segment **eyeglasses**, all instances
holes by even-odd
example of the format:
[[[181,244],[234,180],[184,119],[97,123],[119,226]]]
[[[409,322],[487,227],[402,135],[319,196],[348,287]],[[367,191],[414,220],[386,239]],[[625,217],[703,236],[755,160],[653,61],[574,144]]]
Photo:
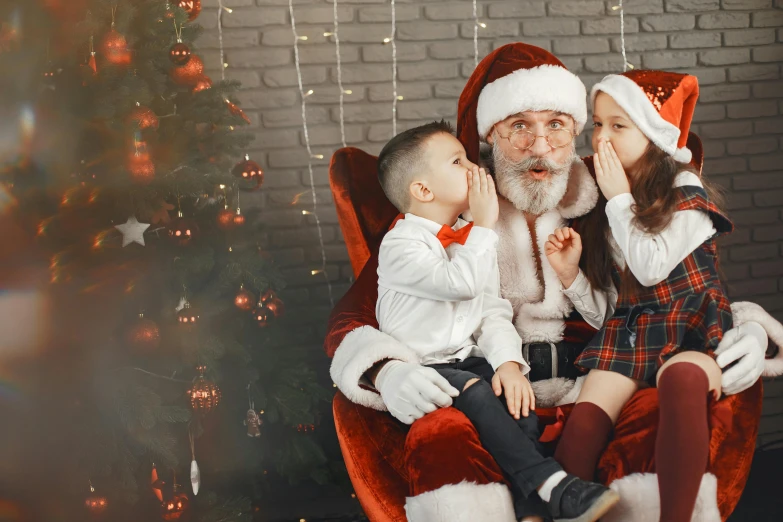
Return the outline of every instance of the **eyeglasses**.
[[[523,151],[530,149],[538,138],[541,137],[545,139],[548,145],[552,148],[562,148],[568,145],[572,142],[574,136],[573,132],[567,129],[553,129],[542,136],[537,135],[530,131],[525,129],[518,129],[513,131],[507,136],[502,136],[498,131],[498,136],[502,139],[508,139],[512,147],[518,150]]]

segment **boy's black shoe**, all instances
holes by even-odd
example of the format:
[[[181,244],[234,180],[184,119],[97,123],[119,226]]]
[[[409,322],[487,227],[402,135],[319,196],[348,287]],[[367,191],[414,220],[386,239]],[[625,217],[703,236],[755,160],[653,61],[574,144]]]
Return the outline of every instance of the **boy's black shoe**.
[[[569,474],[553,489],[550,500],[547,505],[552,516],[556,522],[594,522],[609,511],[619,500],[619,495],[614,491],[600,484],[584,481],[575,476]]]

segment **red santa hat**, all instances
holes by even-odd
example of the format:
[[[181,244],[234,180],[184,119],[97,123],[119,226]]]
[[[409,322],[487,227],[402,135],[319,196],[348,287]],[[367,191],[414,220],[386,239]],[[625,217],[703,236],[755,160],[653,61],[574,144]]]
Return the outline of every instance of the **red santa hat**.
[[[559,111],[574,117],[577,132],[581,131],[587,119],[586,89],[581,80],[567,69],[555,56],[543,49],[525,43],[517,42],[500,47],[485,57],[474,70],[460,96],[458,107],[457,136],[466,148],[468,158],[475,163],[478,159],[480,141],[484,141],[494,125],[512,115],[526,111]]]
[[[602,91],[611,96],[647,138],[677,161],[688,164],[692,158],[692,153],[686,146],[690,127],[699,92],[698,81],[695,76],[671,72],[647,70],[634,70],[619,74],[608,75],[591,89],[591,104],[594,104],[597,94]]]

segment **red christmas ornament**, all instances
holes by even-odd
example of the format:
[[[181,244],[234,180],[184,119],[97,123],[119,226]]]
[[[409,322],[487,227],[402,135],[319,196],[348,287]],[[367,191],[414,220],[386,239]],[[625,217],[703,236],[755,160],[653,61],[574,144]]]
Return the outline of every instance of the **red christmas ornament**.
[[[134,154],[128,159],[127,168],[133,181],[139,184],[148,184],[155,178],[155,164],[150,160],[148,155],[144,154]]]
[[[189,507],[189,499],[186,493],[178,493],[175,491],[172,498],[162,503],[162,518],[165,520],[178,520]]]
[[[108,502],[106,498],[98,495],[93,494],[88,497],[85,501],[85,505],[92,514],[98,515],[102,513],[106,510],[108,506]]]
[[[274,315],[272,311],[268,308],[264,306],[259,303],[252,312],[252,316],[258,327],[265,328],[274,319]]]
[[[150,484],[156,497],[162,502],[163,498],[162,489],[164,483],[160,479],[159,481],[157,470],[155,464],[152,464],[151,477]]]
[[[177,316],[178,322],[181,326],[188,327],[193,326],[199,321],[199,317],[195,310],[191,307],[190,303],[186,300],[184,304],[182,309],[177,312]]]
[[[268,289],[261,297],[258,304],[265,306],[268,310],[272,312],[275,318],[278,319],[284,315],[285,307],[283,302],[272,289]]]
[[[173,67],[170,71],[170,77],[176,84],[184,86],[194,86],[200,80],[203,75],[204,67],[202,60],[196,55],[192,54],[190,59],[185,65]]]
[[[255,180],[257,185],[260,186],[263,182],[263,171],[259,165],[254,161],[250,160],[249,155],[246,154],[244,160],[236,164],[233,169],[232,172],[235,177],[246,180]]]
[[[169,58],[174,64],[178,66],[182,66],[188,63],[191,58],[191,50],[189,46],[181,42],[177,42],[170,48],[169,53]]]
[[[177,216],[170,224],[168,229],[169,237],[178,244],[183,246],[189,244],[193,237],[198,234],[198,227],[195,221],[191,219],[184,218],[181,211],[179,211]]]
[[[219,388],[213,383],[204,378],[204,373],[206,370],[206,366],[200,366],[196,368],[201,374],[194,379],[192,387],[187,392],[190,399],[192,409],[197,412],[207,413],[219,404],[222,394]]]
[[[211,88],[212,82],[210,78],[205,75],[198,80],[192,90],[194,94],[201,91]]]
[[[147,128],[157,129],[159,125],[159,120],[155,113],[149,108],[136,103],[135,107],[130,112],[127,119],[128,123],[132,125],[137,125],[139,129],[149,129]]]
[[[124,36],[112,28],[104,37],[101,43],[101,47],[104,57],[108,63],[119,66],[128,65],[131,61],[131,53],[128,49],[127,41]]]
[[[193,21],[199,14],[202,8],[201,4],[201,0],[174,0],[177,6],[181,8],[187,12],[189,16],[189,21]]]
[[[135,349],[140,352],[149,352],[157,349],[160,343],[160,333],[157,324],[152,320],[144,318],[143,313],[140,313],[137,320],[126,333],[126,338],[129,344]]]
[[[248,311],[252,309],[255,302],[255,298],[253,294],[242,286],[234,298],[234,303],[237,308],[244,311]]]
[[[218,212],[217,218],[218,226],[223,229],[227,229],[231,228],[234,224],[234,219],[235,213],[226,207],[224,209]]]
[[[240,107],[228,100],[225,100],[231,114],[242,117],[249,125],[251,121],[249,118]]]

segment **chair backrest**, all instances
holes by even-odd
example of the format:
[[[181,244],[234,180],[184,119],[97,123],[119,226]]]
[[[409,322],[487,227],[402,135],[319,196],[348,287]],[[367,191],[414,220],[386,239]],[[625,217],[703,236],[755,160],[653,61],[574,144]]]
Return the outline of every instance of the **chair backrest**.
[[[383,236],[399,212],[387,199],[378,181],[377,158],[357,148],[348,147],[337,150],[332,157],[329,170],[330,185],[335,204],[339,222],[346,243],[355,278],[360,273],[372,251],[378,247]]]

